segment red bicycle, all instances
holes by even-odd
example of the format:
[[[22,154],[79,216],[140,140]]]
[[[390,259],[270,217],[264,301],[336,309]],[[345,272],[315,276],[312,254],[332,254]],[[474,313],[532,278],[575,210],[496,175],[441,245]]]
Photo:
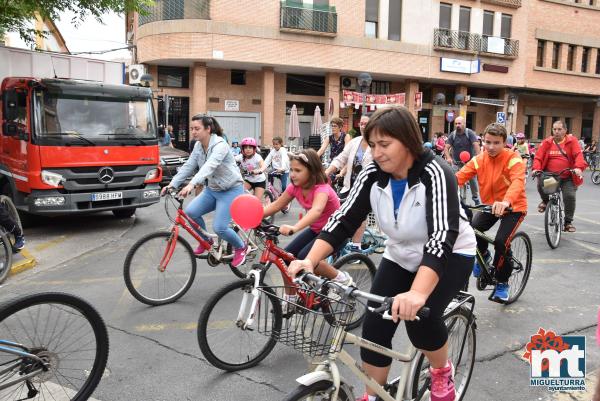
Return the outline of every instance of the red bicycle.
[[[258,247],[253,230],[245,231],[233,222],[232,227],[249,247],[245,263],[237,267],[230,265],[233,258],[233,247],[215,234],[207,232],[184,212],[183,207],[184,199],[176,197],[176,191],[172,190],[165,194],[165,211],[172,223],[169,231],[159,231],[148,234],[138,240],[128,251],[124,264],[124,277],[127,288],[134,297],[141,302],[153,306],[166,304],[174,302],[184,295],[190,288],[194,280],[197,267],[197,259],[205,259],[210,266],[214,267],[220,264],[228,264],[232,272],[240,278],[245,278],[252,265]],[[194,239],[204,246],[209,251],[201,255],[195,255],[192,246],[181,234],[181,228],[191,235]],[[170,205],[176,207],[176,214],[169,210]]]
[[[306,311],[320,309],[323,318],[329,326],[336,317],[336,312],[331,307],[339,301],[337,294],[325,295],[298,287],[287,273],[287,264],[296,259],[293,255],[278,247],[279,226],[264,224],[255,229],[256,235],[263,241],[264,246],[259,263],[255,264],[245,280],[233,282],[223,287],[212,295],[206,303],[200,315],[197,332],[199,344],[202,353],[213,366],[228,371],[234,371],[248,368],[256,365],[270,353],[277,342],[286,342],[305,337],[297,333],[293,339],[287,326],[297,323],[298,316],[304,316]],[[333,267],[349,272],[352,276],[358,289],[365,291],[369,291],[376,269],[374,263],[365,255],[353,252],[334,262]],[[351,319],[344,319],[344,328],[351,329],[361,325],[366,310],[364,305],[358,303]],[[280,273],[269,275],[269,268],[274,264]],[[274,284],[265,284],[269,280]]]

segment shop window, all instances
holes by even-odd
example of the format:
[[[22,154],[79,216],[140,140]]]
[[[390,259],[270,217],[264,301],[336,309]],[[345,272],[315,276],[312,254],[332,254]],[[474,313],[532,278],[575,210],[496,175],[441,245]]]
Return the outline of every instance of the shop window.
[[[231,85],[246,85],[246,71],[244,70],[231,70]]]
[[[286,93],[289,94],[313,96],[325,96],[325,77],[319,76],[289,74],[288,74],[286,75]]]
[[[158,86],[161,87],[186,88],[189,88],[189,67],[180,67],[158,66]]]

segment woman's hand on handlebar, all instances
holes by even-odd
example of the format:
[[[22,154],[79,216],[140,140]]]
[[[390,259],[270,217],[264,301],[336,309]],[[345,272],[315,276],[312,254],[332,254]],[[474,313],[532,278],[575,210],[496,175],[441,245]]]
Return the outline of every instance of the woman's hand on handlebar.
[[[492,206],[492,212],[495,216],[499,217],[503,216],[506,210],[506,209],[510,207],[510,203],[506,201],[495,201]]]
[[[427,299],[427,296],[414,290],[409,290],[408,292],[397,294],[394,298],[391,309],[392,315],[392,320],[396,323],[400,320],[407,320],[412,321],[417,319],[417,312],[424,306]]]
[[[286,225],[281,225],[279,228],[279,232],[283,235],[289,236],[294,234],[295,230],[294,226]]]
[[[314,269],[311,261],[307,259],[302,260],[295,260],[291,262],[287,269],[289,275],[294,279],[298,273],[302,271],[307,272],[314,273]]]
[[[182,198],[184,198],[190,193],[194,190],[194,185],[190,183],[181,189],[179,193],[177,195]]]
[[[173,187],[169,186],[166,186],[161,189],[161,196],[165,196],[165,194],[169,191],[173,190]]]

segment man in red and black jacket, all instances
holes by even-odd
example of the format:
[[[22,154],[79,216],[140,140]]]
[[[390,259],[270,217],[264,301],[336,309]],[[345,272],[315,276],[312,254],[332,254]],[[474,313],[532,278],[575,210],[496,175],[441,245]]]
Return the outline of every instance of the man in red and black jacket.
[[[576,192],[577,188],[582,182],[582,172],[587,166],[580,146],[577,138],[572,135],[568,134],[563,121],[558,120],[553,123],[552,131],[552,135],[541,142],[535,156],[533,164],[533,173],[535,174],[543,171],[547,172],[556,173],[568,168],[573,170],[573,172],[564,172],[561,176],[560,184],[562,191],[565,208],[565,222],[564,231],[569,232],[577,231],[572,223],[576,205]],[[545,211],[549,196],[544,193],[542,188],[543,180],[538,179],[538,191],[542,200],[538,207],[540,213]]]

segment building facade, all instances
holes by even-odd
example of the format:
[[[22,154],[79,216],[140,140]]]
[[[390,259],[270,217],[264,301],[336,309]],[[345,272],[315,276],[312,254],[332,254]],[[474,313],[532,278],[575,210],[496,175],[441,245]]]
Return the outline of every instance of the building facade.
[[[361,72],[368,72],[373,80],[367,92],[375,95],[398,94],[419,121],[425,140],[437,132],[452,130],[452,116],[465,115],[469,127],[480,133],[490,121],[504,121],[511,132],[522,131],[535,142],[549,134],[552,120],[564,119],[573,135],[598,139],[600,131],[600,0],[260,0],[158,0],[146,16],[129,15],[127,19],[128,36],[136,46],[134,62],[143,64],[154,78],[159,116],[167,109],[164,95],[168,95],[169,123],[176,122],[177,139],[185,144],[190,115],[209,112],[222,122],[230,140],[253,135],[263,144],[269,144],[273,136],[285,136],[288,113],[293,104],[297,104],[303,139],[307,140],[315,107],[319,106],[325,120],[335,116],[343,117],[348,129],[356,126],[362,109],[358,102],[345,101],[344,91],[360,92],[356,79]]]

